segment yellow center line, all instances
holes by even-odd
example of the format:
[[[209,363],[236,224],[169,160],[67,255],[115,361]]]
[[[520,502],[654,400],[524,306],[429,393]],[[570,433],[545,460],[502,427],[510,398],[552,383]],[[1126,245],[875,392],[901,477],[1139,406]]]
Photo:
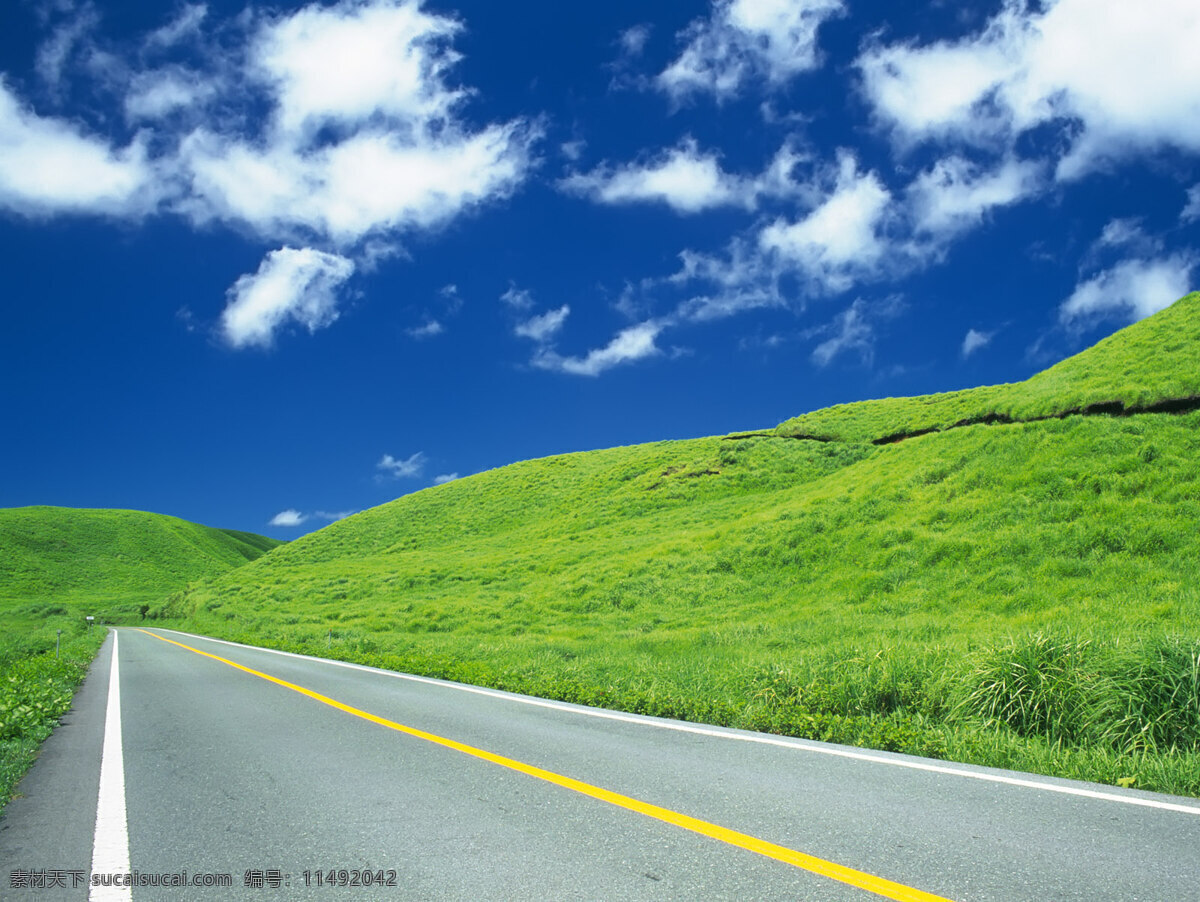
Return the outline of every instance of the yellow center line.
[[[608,803],[817,874],[898,902],[950,902],[944,898],[873,875],[847,867],[643,801],[408,726],[359,709],[293,683],[253,669],[233,661],[144,630],[138,630],[149,636],[209,658],[303,695],[321,703],[387,728],[559,786]]]

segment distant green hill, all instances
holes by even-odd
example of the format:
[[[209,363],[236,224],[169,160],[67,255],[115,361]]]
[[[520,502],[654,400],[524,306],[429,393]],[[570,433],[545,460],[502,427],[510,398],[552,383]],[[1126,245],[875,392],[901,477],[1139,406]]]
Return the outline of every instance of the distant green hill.
[[[280,542],[253,534],[210,528],[165,515],[123,510],[84,510],[52,507],[0,508],[0,611],[54,606],[85,607],[96,615],[128,613],[139,605],[155,601],[195,580],[210,577],[259,557]]]
[[[770,432],[617,448],[523,462],[425,490],[351,517],[172,596],[152,611],[205,632],[575,700],[866,745],[1200,794],[1200,587],[1196,579],[1200,542],[1200,294],[1191,296],[1021,384],[847,405],[803,415]]]

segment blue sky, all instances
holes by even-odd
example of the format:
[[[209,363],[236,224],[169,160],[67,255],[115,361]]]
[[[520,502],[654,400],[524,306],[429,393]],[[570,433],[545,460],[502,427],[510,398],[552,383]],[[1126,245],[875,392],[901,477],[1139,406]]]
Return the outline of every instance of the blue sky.
[[[744,0],[602,3],[361,0],[322,4],[138,3],[14,0],[0,14],[0,239],[3,267],[0,384],[4,421],[0,507],[36,504],[144,509],[289,538],[417,489],[526,458],[592,448],[757,429],[832,403],[1020,380],[1198,287],[1200,274],[1200,8],[1191,0],[891,4],[850,0]]]

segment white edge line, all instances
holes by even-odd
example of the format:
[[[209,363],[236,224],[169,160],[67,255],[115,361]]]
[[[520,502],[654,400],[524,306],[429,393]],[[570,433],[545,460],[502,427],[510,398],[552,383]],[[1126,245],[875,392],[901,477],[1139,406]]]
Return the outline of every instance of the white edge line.
[[[113,643],[102,753],[91,874],[130,874],[130,865],[123,757],[118,650],[118,632],[113,630]],[[93,886],[89,890],[89,902],[132,902],[131,888],[127,886]]]
[[[165,628],[155,629],[235,647],[243,648],[411,681],[544,708],[603,719],[650,726],[673,731],[773,746],[872,763],[959,777],[1104,801],[1178,812],[1200,816],[1200,807],[1020,778],[929,763],[923,761],[868,753],[837,746],[803,740],[778,738],[762,734],[711,727],[548,700],[454,682],[391,671],[358,664],[249,645]]]

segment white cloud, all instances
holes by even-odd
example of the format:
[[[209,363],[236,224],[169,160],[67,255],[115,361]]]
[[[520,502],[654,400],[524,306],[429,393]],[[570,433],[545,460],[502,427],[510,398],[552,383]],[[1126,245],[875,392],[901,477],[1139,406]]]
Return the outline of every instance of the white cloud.
[[[1143,245],[1150,240],[1142,228],[1140,220],[1136,218],[1118,218],[1107,223],[1097,243],[1098,246],[1107,247],[1116,247],[1133,245],[1138,246]]]
[[[442,485],[456,480],[460,478],[459,473],[455,472],[454,473],[438,475],[434,479],[434,485]]]
[[[444,306],[448,313],[454,315],[461,311],[464,301],[460,294],[456,284],[451,283],[442,287],[438,293]]]
[[[337,291],[354,272],[354,264],[346,258],[308,248],[300,249],[286,247],[268,253],[256,274],[241,276],[228,292],[228,303],[221,316],[222,333],[227,342],[235,348],[257,345],[265,348],[272,344],[276,331],[291,319],[313,332],[328,325],[337,318]]]
[[[420,326],[412,327],[405,330],[407,335],[418,340],[427,338],[431,338],[441,334],[445,331],[445,328],[439,321],[431,319]]]
[[[86,135],[64,120],[42,117],[22,107],[0,77],[0,205],[30,216],[90,212],[121,216],[139,216],[151,210],[156,202],[155,169],[149,162],[141,137],[120,151],[101,140]]]
[[[1187,223],[1200,219],[1200,183],[1188,189],[1186,204],[1180,215],[1180,222]]]
[[[1049,122],[1061,128],[1058,178],[1074,179],[1132,153],[1163,147],[1200,151],[1200,55],[1194,51],[1200,40],[1200,8],[1191,0],[1147,0],[1133,5],[1122,0],[1060,0],[1039,5],[1010,0],[980,33],[958,41],[869,47],[858,60],[866,94],[881,121],[890,126],[901,145],[937,138],[1010,148],[1018,137]]]
[[[298,527],[308,520],[308,516],[294,509],[287,509],[275,515],[268,525],[283,527]]]
[[[917,177],[906,190],[915,233],[940,239],[949,238],[980,225],[988,212],[995,207],[1013,204],[1033,194],[1041,184],[1041,168],[1038,164],[1008,159],[991,171],[986,171],[962,157],[956,155],[940,160]]]
[[[1060,322],[1068,326],[1082,324],[1094,319],[1117,316],[1133,321],[1143,318],[1165,308],[1187,293],[1192,283],[1192,273],[1199,261],[1193,254],[1180,253],[1154,260],[1136,259],[1124,261],[1078,285],[1070,297],[1059,308]]]
[[[613,367],[657,355],[661,353],[655,344],[655,339],[663,327],[660,323],[644,322],[627,328],[618,333],[606,347],[590,351],[585,357],[563,357],[552,349],[544,348],[533,359],[533,365],[540,368],[574,375],[595,376]]]
[[[509,288],[500,297],[501,302],[502,301],[514,310],[525,311],[532,309],[534,302],[531,292],[525,289],[519,289],[515,285],[510,283]]]
[[[640,56],[643,52],[651,33],[651,26],[644,24],[640,24],[631,27],[622,32],[617,40],[623,55],[627,57],[633,57]]]
[[[426,455],[422,452],[417,452],[406,459],[401,460],[385,453],[375,468],[383,471],[392,478],[413,478],[419,476],[426,462]]]
[[[995,332],[982,332],[972,328],[967,333],[963,340],[961,347],[961,357],[965,359],[989,344],[994,336]]]
[[[445,88],[441,76],[459,57],[442,45],[462,27],[454,19],[423,13],[418,2],[375,2],[343,2],[331,7],[309,5],[267,27],[259,35],[254,48],[255,63],[262,77],[274,84],[278,103],[276,123],[283,132],[294,133],[317,130],[324,125],[361,123],[377,115],[393,116],[414,129],[428,128],[434,121],[443,121],[463,93]]]
[[[781,218],[760,231],[759,244],[762,250],[774,255],[782,266],[799,271],[817,290],[831,292],[846,290],[859,278],[876,271],[888,246],[883,230],[891,213],[892,197],[875,173],[860,174],[853,154],[841,152],[834,188],[818,206],[797,222],[789,223]]]
[[[561,307],[528,319],[516,325],[514,332],[517,336],[531,339],[539,343],[547,343],[557,335],[570,312],[568,304]]]
[[[222,30],[222,43],[201,40],[208,9],[202,4],[185,5],[167,25],[147,37],[134,60],[90,46],[86,69],[109,89],[120,88],[128,121],[150,125],[123,149],[85,132],[79,125],[34,114],[0,79],[0,206],[28,215],[87,213],[133,218],[165,209],[200,225],[218,223],[254,233],[263,241],[337,249],[341,261],[357,256],[368,271],[398,247],[400,234],[437,229],[460,215],[511,195],[526,177],[540,130],[523,119],[474,127],[457,114],[470,88],[447,85],[448,72],[461,58],[448,44],[463,26],[453,18],[423,11],[418,0],[344,0],[328,5],[313,4],[289,13],[250,12]],[[266,279],[282,265],[239,280],[225,315],[225,333],[234,346],[268,343],[279,319],[292,316],[312,329],[331,322],[335,305],[328,287],[344,281],[349,272],[326,257],[309,284],[265,298]],[[45,52],[45,71],[55,78],[81,39],[86,17],[79,16]],[[196,37],[187,65],[157,63],[168,49]],[[157,62],[139,71],[138,60]]]
[[[298,230],[312,231],[346,247],[373,233],[435,227],[478,204],[508,196],[525,176],[529,135],[519,123],[492,127],[471,136],[442,135],[415,145],[392,131],[366,130],[335,144],[310,151],[280,143],[263,146],[198,129],[183,142],[180,158],[192,177],[193,196],[179,206],[198,222],[221,220],[244,223],[266,237],[291,235]]]
[[[605,164],[589,173],[572,175],[560,181],[559,186],[569,192],[586,196],[600,203],[621,204],[644,202],[663,202],[682,213],[694,213],[717,206],[737,205],[749,207],[754,205],[754,186],[723,171],[715,155],[700,153],[695,140],[687,139],[679,146],[646,163],[625,165],[615,169]]]
[[[288,509],[279,513],[271,520],[269,525],[284,527],[298,527],[313,518],[330,522],[334,522],[350,516],[358,511],[351,510],[332,512],[319,510],[314,512],[310,515],[293,509]]]
[[[680,55],[657,78],[657,85],[678,102],[692,93],[708,92],[721,101],[735,95],[746,80],[752,77],[765,78],[774,88],[801,72],[815,68],[819,63],[816,41],[817,30],[823,21],[844,11],[842,0],[715,0],[710,19],[694,21],[682,35],[688,43]]]

